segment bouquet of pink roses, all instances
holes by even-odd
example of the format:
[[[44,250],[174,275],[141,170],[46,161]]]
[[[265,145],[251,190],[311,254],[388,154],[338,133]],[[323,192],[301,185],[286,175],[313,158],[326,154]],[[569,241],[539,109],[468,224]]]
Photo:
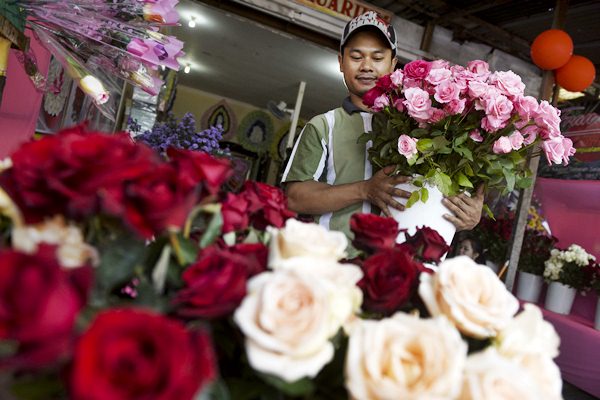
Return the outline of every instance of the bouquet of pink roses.
[[[418,60],[379,79],[376,86],[363,96],[363,102],[375,111],[372,131],[363,135],[360,140],[364,142],[372,141],[368,158],[378,167],[396,164],[398,173],[417,176],[413,183],[422,189],[414,192],[409,202],[409,206],[418,200],[426,201],[428,193],[423,183],[435,185],[444,195],[453,195],[485,184],[489,187],[502,188],[505,193],[531,185],[530,174],[526,162],[526,155],[530,148],[540,143],[549,163],[567,164],[570,156],[575,153],[571,140],[562,136],[560,130],[560,111],[545,101],[538,102],[534,97],[524,95],[525,86],[520,77],[511,71],[490,72],[488,63],[478,60],[469,62],[466,68],[443,60],[430,62]]]

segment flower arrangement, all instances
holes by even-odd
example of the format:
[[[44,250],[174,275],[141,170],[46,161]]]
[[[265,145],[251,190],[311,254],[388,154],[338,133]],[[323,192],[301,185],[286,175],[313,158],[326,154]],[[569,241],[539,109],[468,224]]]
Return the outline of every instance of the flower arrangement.
[[[490,72],[488,63],[478,60],[469,62],[466,68],[443,60],[430,62],[417,60],[379,79],[375,87],[363,96],[363,103],[376,112],[373,119],[372,132],[364,134],[359,140],[365,142],[372,141],[368,157],[374,165],[380,168],[390,165],[397,165],[396,172],[409,176],[417,175],[413,182],[420,189],[414,192],[406,205],[410,206],[419,200],[426,201],[429,193],[425,183],[436,187],[445,195],[453,195],[465,190],[469,191],[482,184],[501,189],[505,193],[531,185],[530,173],[526,164],[526,153],[535,145],[540,144],[550,163],[567,164],[570,156],[575,153],[571,140],[562,136],[560,130],[560,111],[545,101],[538,102],[534,97],[524,95],[524,86],[520,77],[511,71]]]
[[[422,263],[436,261],[448,248],[435,232],[424,228],[400,246],[394,241],[400,230],[393,220],[361,214],[352,218],[356,241],[364,251],[360,260],[345,261],[346,235],[294,219],[279,188],[248,181],[239,193],[224,193],[221,189],[230,172],[228,162],[200,152],[168,148],[166,161],[145,145],[131,140],[127,134],[105,135],[78,127],[24,145],[11,156],[12,166],[0,174],[0,209],[9,222],[0,256],[0,303],[3,311],[0,317],[0,368],[5,376],[2,389],[15,398],[128,399],[189,400],[193,399],[318,398],[344,399],[423,398],[477,399],[506,395],[510,398],[560,399],[561,378],[553,359],[558,353],[558,336],[532,304],[518,314],[518,302],[491,271],[464,257],[447,260],[435,268]]]
[[[558,240],[554,237],[547,234],[541,231],[530,229],[526,229],[524,235],[518,267],[520,271],[540,276],[544,276],[545,266],[545,261],[549,259],[551,255],[551,250],[556,244]]]
[[[502,265],[507,260],[509,243],[512,233],[514,216],[509,212],[503,212],[494,218],[484,215],[479,223],[473,230],[474,234],[480,241],[484,250],[484,254],[486,259],[498,265]]]
[[[549,281],[555,281],[579,290],[585,290],[589,288],[589,277],[586,270],[594,265],[595,257],[587,252],[580,246],[576,244],[572,244],[566,250],[552,249],[550,253],[550,258],[545,261],[545,269],[542,275]]]
[[[197,132],[195,119],[192,113],[186,113],[178,122],[172,113],[169,113],[165,122],[155,124],[151,130],[140,133],[140,125],[135,121],[129,121],[129,130],[136,135],[135,140],[142,142],[153,148],[162,154],[166,154],[167,149],[171,147],[182,149],[201,151],[207,153],[218,153],[223,151],[218,143],[222,140],[223,130],[221,126],[214,126],[202,131]]]

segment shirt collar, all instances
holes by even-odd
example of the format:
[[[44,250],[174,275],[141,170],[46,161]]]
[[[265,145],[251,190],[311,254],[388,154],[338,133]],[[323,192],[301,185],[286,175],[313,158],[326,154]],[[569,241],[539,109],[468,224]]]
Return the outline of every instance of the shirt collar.
[[[358,107],[353,103],[352,102],[349,96],[344,99],[342,106],[345,111],[349,114],[351,115],[355,113],[365,112],[364,111]]]

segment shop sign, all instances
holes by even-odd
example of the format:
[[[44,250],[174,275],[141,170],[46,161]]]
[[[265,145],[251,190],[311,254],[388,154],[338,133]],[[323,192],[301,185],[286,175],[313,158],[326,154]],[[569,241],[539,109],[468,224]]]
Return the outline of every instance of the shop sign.
[[[356,0],[294,0],[298,3],[342,19],[348,20],[368,11],[375,11],[381,15],[384,20],[390,23],[393,13],[389,11],[376,7],[362,1]]]

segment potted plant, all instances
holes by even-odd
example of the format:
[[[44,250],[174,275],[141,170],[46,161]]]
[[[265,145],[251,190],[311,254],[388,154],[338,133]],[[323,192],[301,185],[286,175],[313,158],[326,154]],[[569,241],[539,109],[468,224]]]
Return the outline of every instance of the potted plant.
[[[589,282],[586,268],[593,264],[595,257],[586,252],[582,247],[576,244],[572,244],[566,250],[552,249],[550,257],[545,263],[544,276],[550,284],[546,297],[545,308],[560,314],[569,314],[575,295],[577,290],[585,290],[589,289]]]
[[[544,232],[535,230],[527,229],[525,233],[518,266],[519,274],[519,279],[517,289],[517,297],[524,301],[537,302],[542,286],[545,266],[544,262],[550,258],[550,251],[555,245],[557,241],[556,237],[549,236]]]

